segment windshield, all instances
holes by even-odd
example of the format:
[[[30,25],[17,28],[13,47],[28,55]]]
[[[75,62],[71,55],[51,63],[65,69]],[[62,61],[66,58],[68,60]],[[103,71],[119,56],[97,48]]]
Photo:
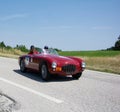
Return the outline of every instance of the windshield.
[[[43,54],[50,54],[55,55],[59,55],[57,51],[54,49],[50,48],[48,49],[39,49],[39,52]]]

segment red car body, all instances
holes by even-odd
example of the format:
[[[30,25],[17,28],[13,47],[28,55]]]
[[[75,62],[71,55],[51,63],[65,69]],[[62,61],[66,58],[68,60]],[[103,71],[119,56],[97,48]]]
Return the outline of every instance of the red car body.
[[[73,57],[69,57],[61,56],[57,54],[56,55],[56,51],[52,49],[50,49],[50,50],[46,52],[47,51],[41,50],[43,51],[39,53],[41,54],[30,54],[24,55],[20,57],[19,56],[19,61],[20,69],[23,73],[24,72],[28,69],[35,70],[39,72],[40,72],[40,74],[43,80],[47,80],[49,79],[51,74],[55,74],[65,76],[72,75],[73,78],[79,79],[79,78],[82,74],[82,73],[85,68],[85,64],[83,60],[79,58]]]

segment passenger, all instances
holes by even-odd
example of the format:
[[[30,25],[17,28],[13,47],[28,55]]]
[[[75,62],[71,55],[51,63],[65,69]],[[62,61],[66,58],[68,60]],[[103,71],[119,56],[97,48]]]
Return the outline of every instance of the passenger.
[[[39,54],[38,50],[37,52],[34,46],[32,45],[30,48],[30,52],[27,54]]]
[[[49,53],[48,48],[49,50],[48,46],[44,46],[44,49],[46,53]]]
[[[50,53],[48,46],[44,46],[44,50],[43,48],[44,53]]]
[[[44,49],[47,50],[48,50],[48,46],[44,46]]]

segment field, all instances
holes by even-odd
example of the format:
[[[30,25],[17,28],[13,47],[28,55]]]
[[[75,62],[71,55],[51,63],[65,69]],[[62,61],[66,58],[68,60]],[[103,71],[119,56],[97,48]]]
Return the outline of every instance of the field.
[[[106,50],[101,51],[97,50],[98,51],[65,51],[59,52],[60,55],[69,56],[76,56],[89,57],[113,57],[119,55],[120,55],[120,51],[104,51]]]
[[[83,58],[86,63],[86,68],[89,69],[101,71],[113,73],[120,74],[120,51],[63,51],[65,52],[60,52],[61,55],[68,56],[74,56],[78,57]]]
[[[21,55],[26,54],[26,53],[19,51],[21,50],[13,49],[5,49],[7,48],[1,49],[0,47],[0,56],[4,57],[17,58]]]
[[[61,55],[66,56],[73,56],[78,57],[84,59],[84,60],[86,63],[86,68],[89,69],[101,71],[113,73],[120,74],[120,51],[63,51],[58,53]],[[9,49],[11,50],[5,49],[0,49],[0,56],[8,57],[17,58],[21,55],[26,54],[28,54],[20,51],[21,50],[13,49]]]

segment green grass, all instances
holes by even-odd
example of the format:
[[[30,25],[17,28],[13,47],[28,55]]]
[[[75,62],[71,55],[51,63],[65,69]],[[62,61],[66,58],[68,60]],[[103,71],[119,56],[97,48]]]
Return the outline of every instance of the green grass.
[[[111,57],[115,56],[120,55],[120,51],[101,51],[97,50],[99,51],[65,51],[59,52],[60,55],[67,56],[75,56],[88,57]]]

